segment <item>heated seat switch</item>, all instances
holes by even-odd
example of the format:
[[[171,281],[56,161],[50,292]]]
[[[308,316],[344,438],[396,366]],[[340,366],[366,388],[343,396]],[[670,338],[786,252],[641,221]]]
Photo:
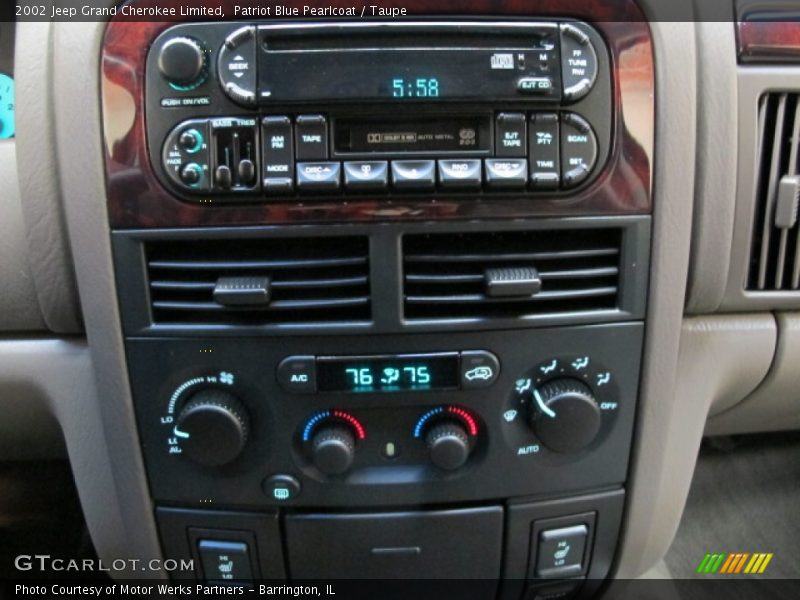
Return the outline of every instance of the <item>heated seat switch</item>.
[[[208,540],[199,540],[198,549],[203,569],[203,573],[206,581],[247,581],[252,580],[252,572],[248,545],[243,542]]]
[[[539,537],[537,554],[536,575],[540,578],[566,578],[580,575],[583,570],[583,561],[588,535],[587,525],[582,524],[574,526],[542,531]]]

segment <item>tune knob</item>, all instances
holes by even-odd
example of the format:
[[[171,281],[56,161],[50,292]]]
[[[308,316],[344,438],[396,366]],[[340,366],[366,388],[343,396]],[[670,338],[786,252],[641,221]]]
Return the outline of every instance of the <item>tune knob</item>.
[[[312,462],[321,472],[327,475],[340,475],[346,472],[352,464],[355,454],[355,436],[349,426],[342,423],[334,423],[323,425],[316,430],[311,443]]]
[[[434,425],[427,431],[425,439],[431,462],[442,470],[455,470],[463,466],[469,457],[471,450],[467,432],[462,424],[453,420],[446,420]]]
[[[531,425],[540,441],[551,450],[562,453],[576,452],[588,446],[595,438],[601,426],[601,412],[590,388],[578,380],[564,378],[551,381],[533,391],[533,402],[531,414]]]
[[[158,68],[165,79],[176,89],[193,89],[205,81],[208,73],[207,54],[202,44],[194,38],[186,37],[176,37],[165,42],[161,48],[158,57]]]
[[[239,399],[227,391],[213,388],[200,391],[193,395],[179,413],[176,422],[176,434],[182,437],[181,446],[185,455],[193,461],[205,466],[221,466],[231,462],[239,456],[247,441],[249,425],[247,413]]]

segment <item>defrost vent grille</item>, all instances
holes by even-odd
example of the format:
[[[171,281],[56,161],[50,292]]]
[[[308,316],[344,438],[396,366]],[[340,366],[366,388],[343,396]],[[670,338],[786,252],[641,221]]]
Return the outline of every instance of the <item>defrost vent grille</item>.
[[[800,291],[800,240],[798,236],[798,203],[800,192],[800,95],[787,93],[769,93],[760,100],[758,120],[759,134],[757,152],[756,195],[753,233],[746,289],[757,292]]]
[[[622,230],[602,229],[418,235],[405,236],[403,244],[405,318],[410,320],[517,319],[580,314],[590,315],[619,308]]]
[[[260,239],[169,241],[149,242],[145,247],[152,319],[155,324],[244,326],[321,324],[363,322],[371,320],[368,238],[363,237]]]

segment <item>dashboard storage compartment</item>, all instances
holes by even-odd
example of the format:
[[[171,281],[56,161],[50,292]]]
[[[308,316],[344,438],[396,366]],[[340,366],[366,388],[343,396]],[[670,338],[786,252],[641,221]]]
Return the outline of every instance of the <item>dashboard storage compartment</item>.
[[[285,530],[290,576],[294,579],[435,579],[496,581],[499,577],[502,545],[503,510],[499,505],[470,509],[421,512],[369,513],[351,514],[299,514],[286,516]]]

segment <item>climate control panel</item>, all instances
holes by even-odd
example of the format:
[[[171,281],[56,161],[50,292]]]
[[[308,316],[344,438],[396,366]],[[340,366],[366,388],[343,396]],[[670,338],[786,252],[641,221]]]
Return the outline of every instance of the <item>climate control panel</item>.
[[[643,328],[638,322],[585,327],[423,335],[391,336],[391,347],[376,348],[370,338],[129,339],[128,347],[138,419],[152,491],[156,501],[193,504],[247,505],[350,506],[506,498],[583,490],[624,483],[635,407]],[[353,354],[338,354],[344,346]]]

